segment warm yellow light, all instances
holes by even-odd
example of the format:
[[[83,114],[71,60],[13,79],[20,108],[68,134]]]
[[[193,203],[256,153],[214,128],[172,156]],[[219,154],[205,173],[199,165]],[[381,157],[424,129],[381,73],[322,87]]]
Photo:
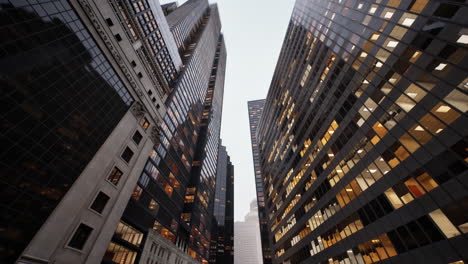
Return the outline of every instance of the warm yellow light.
[[[417,131],[424,131],[424,128],[418,125],[414,130]]]
[[[445,105],[441,105],[436,111],[437,112],[441,112],[445,113],[449,111],[450,111],[451,108],[449,106]]]

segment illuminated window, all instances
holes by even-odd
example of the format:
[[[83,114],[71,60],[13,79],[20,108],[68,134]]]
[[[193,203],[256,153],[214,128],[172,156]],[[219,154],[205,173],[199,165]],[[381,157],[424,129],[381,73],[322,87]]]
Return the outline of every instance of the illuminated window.
[[[426,191],[430,191],[435,188],[439,186],[438,185],[429,174],[425,172],[417,177],[416,178],[419,183],[424,187]]]
[[[404,182],[404,183],[409,190],[413,195],[416,199],[417,198],[425,194],[425,190],[422,187],[414,178],[411,178]]]
[[[431,218],[432,218],[444,235],[448,238],[454,237],[459,235],[461,234],[458,230],[447,217],[440,209],[437,209],[429,214]]]
[[[157,212],[157,211],[159,207],[159,205],[155,200],[151,199],[150,204],[149,202],[148,208],[150,211]]]
[[[144,129],[146,130],[149,126],[150,125],[149,121],[145,118],[143,118],[140,122],[140,126]]]
[[[394,208],[397,209],[403,206],[404,205],[403,203],[395,192],[392,188],[389,188],[389,189],[385,191],[385,194],[388,199]]]
[[[388,41],[387,46],[387,47],[394,48],[398,45],[398,42],[396,41]]]
[[[311,65],[307,65],[306,70],[305,70],[301,80],[301,83],[300,84],[302,88],[304,86],[307,79],[309,75],[311,68],[312,68]]]
[[[117,185],[119,182],[123,174],[117,167],[114,167],[113,169],[107,178],[107,180],[111,182],[112,184]]]
[[[440,71],[441,71],[448,65],[445,63],[440,63],[435,69],[435,70]]]
[[[125,264],[131,264],[135,263],[135,261],[137,254],[136,252],[113,242],[110,242],[110,243],[107,249],[103,258],[103,260],[110,261],[112,261],[112,263]]]
[[[119,238],[124,240],[134,245],[139,246],[140,246],[143,237],[143,233],[134,228],[126,223],[121,221],[118,225],[117,227],[114,235]]]
[[[456,42],[459,43],[464,44],[468,44],[468,35],[461,35],[457,40]]]
[[[389,11],[385,13],[384,18],[389,19],[393,16],[394,12]]]

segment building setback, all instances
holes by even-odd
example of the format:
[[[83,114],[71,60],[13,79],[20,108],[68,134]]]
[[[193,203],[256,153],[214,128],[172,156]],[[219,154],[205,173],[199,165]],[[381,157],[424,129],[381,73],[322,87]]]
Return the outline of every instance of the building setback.
[[[262,251],[263,263],[267,264],[271,263],[271,254],[269,238],[268,233],[269,235],[267,220],[268,222],[268,215],[266,214],[265,205],[263,186],[263,180],[261,171],[260,160],[257,138],[257,130],[258,124],[262,114],[263,108],[265,103],[265,99],[248,101],[248,107],[250,130],[254,169],[256,191],[258,207],[258,212],[260,231],[262,246]]]
[[[452,1],[341,1],[297,0],[264,107],[257,134],[264,194],[274,263],[465,263],[468,259],[467,242],[468,222],[467,121],[468,99],[468,69],[466,17],[468,10],[464,3]]]
[[[0,82],[5,89],[1,98],[4,109],[0,115],[2,122],[2,138],[0,188],[0,263],[144,263],[163,260],[167,263],[207,263],[212,224],[225,68],[226,54],[217,7],[202,0],[190,0],[180,6],[174,3],[162,6],[155,0],[99,0],[15,1],[2,0],[0,4],[1,35]],[[183,28],[191,34],[179,34]]]

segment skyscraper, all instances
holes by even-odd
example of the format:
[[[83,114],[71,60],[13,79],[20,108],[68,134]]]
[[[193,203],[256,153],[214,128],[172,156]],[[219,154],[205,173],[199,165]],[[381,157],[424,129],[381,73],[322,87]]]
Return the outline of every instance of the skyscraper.
[[[126,230],[134,229],[134,233],[141,239],[136,240],[117,228],[105,256],[105,261],[121,262],[133,255],[137,262],[159,261],[154,256],[141,254],[140,251],[161,251],[167,254],[168,250],[162,247],[154,248],[152,237],[161,237],[172,242],[177,247],[198,261],[204,263],[208,262],[212,233],[213,216],[217,161],[219,146],[226,57],[226,53],[217,6],[209,5],[207,1],[188,1],[168,14],[167,21],[176,40],[182,59],[183,67],[175,83],[173,93],[169,96],[166,114],[161,125],[160,144],[156,145],[147,159],[145,166],[119,224]],[[126,251],[125,256],[120,253]]]
[[[465,263],[468,259],[468,242],[466,237],[468,217],[467,141],[468,75],[466,16],[467,8],[464,3],[453,1],[352,1],[297,0],[268,94],[257,133],[264,192],[274,263]]]
[[[0,61],[1,83],[3,91],[1,171],[0,262],[6,263],[134,263],[154,259],[171,263],[207,261],[215,185],[226,54],[216,6],[202,0],[190,0],[179,7],[175,4],[165,5],[163,10],[157,0],[103,0],[15,1],[1,0],[0,15],[2,36]]]
[[[239,221],[234,223],[235,240],[234,263],[239,264],[255,264],[262,263],[262,255],[261,240],[259,231],[258,212],[257,203],[254,199],[250,204],[250,211],[246,215],[243,222]]]
[[[251,141],[253,157],[254,170],[256,191],[258,207],[258,213],[260,230],[262,246],[262,251],[263,263],[266,264],[271,263],[271,257],[270,244],[268,234],[269,234],[267,222],[268,220],[265,208],[265,204],[263,186],[263,180],[261,171],[260,160],[257,138],[257,132],[258,124],[262,114],[263,109],[265,102],[265,98],[260,100],[250,101],[248,103],[248,108],[250,128]]]
[[[210,257],[210,263],[214,263],[233,264],[234,260],[234,208],[234,167],[232,164],[224,146],[220,145],[216,179],[216,189],[214,203],[214,215],[216,223],[212,224],[211,248]]]

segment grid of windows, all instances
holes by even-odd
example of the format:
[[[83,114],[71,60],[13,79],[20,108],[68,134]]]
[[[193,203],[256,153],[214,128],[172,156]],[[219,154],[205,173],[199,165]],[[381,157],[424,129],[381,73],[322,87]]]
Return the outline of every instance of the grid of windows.
[[[177,76],[177,70],[170,56],[168,49],[158,26],[152,10],[147,0],[125,0],[126,8],[122,8],[128,11],[128,15],[132,18],[134,25],[138,28],[137,32],[139,32],[148,49],[146,50],[151,54],[148,54],[159,66],[161,72],[165,80],[169,85],[173,84]],[[129,25],[129,30],[135,32],[132,25]],[[134,41],[138,38],[136,33],[134,36]]]
[[[271,251],[269,243],[268,232],[268,227],[267,222],[268,220],[265,208],[265,203],[263,187],[263,182],[261,170],[260,160],[260,156],[257,139],[257,129],[262,113],[265,102],[265,98],[261,100],[251,101],[248,102],[248,107],[250,130],[253,158],[255,181],[257,199],[260,230],[262,247],[262,252],[264,264],[272,263],[271,257]]]
[[[468,102],[466,79],[468,72],[466,43],[464,43],[463,14],[467,10],[463,4],[447,1],[312,1],[298,0],[287,33],[258,130],[258,139],[265,203],[268,213],[274,258],[277,263],[339,263],[343,262],[371,263],[390,258],[392,262],[409,263],[416,259],[401,254],[408,252],[416,254],[437,250],[434,244],[451,243],[445,254],[435,254],[434,261],[439,263],[458,262],[464,255],[459,249],[467,246],[466,241],[459,238],[466,232],[467,216],[462,212],[468,190],[465,174],[467,169],[466,114]],[[452,211],[446,208],[458,208]]]
[[[220,33],[220,23],[216,5],[212,5],[206,10],[202,10],[204,23],[195,29],[196,39],[185,68],[180,72],[174,91],[167,101],[167,112],[161,124],[160,143],[154,147],[136,186],[124,214],[124,220],[144,231],[151,228],[183,250],[190,248],[192,256],[201,262],[208,259],[212,213],[211,203],[213,199],[217,157],[224,76],[225,51],[223,38]],[[190,230],[178,227],[182,224],[188,226],[185,220],[190,221]],[[201,126],[209,129],[210,133],[203,132]],[[196,182],[194,178],[201,178]]]
[[[0,152],[1,167],[0,188],[2,209],[0,220],[2,227],[0,238],[2,251],[0,262],[14,262],[27,244],[61,199],[126,112],[133,99],[67,0],[51,1],[12,1],[0,0],[0,34],[2,38],[0,45],[0,84],[2,88],[1,104],[3,109],[0,115],[2,130],[1,134],[2,148]]]

